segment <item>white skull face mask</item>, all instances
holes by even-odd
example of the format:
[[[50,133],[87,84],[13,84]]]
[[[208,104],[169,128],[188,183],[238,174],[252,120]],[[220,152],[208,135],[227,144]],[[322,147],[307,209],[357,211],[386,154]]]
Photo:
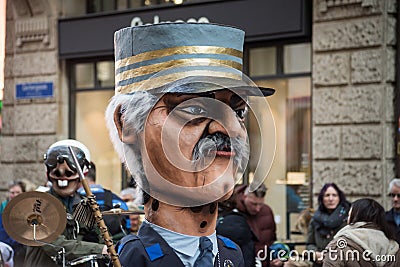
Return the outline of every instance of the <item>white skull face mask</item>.
[[[47,176],[52,185],[53,190],[62,197],[67,197],[73,194],[79,187],[80,183],[80,179],[77,168],[73,160],[73,158],[67,146],[61,145],[59,146],[50,147],[50,148],[44,156],[45,162],[47,169]],[[83,151],[76,147],[72,147],[77,158],[80,166],[84,173],[87,172],[87,168],[88,162]]]

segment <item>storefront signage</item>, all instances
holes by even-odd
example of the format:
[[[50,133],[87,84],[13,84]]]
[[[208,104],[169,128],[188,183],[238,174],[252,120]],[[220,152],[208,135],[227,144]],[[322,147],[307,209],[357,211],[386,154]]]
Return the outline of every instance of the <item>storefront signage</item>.
[[[208,18],[206,17],[201,17],[197,19],[193,18],[191,18],[187,19],[186,22],[191,23],[208,23],[210,22]],[[141,17],[134,17],[131,21],[131,25],[129,26],[139,26],[144,24]],[[160,21],[160,19],[158,15],[156,15],[153,17],[153,21],[148,23],[145,23],[146,25],[151,24],[157,24],[162,23],[169,22],[171,21]],[[184,22],[184,20],[178,19],[174,21],[177,22]]]
[[[16,87],[16,99],[23,99],[38,98],[42,98],[53,97],[54,95],[53,87],[54,87],[52,82],[38,82],[36,83],[27,83],[17,84]]]
[[[207,0],[194,3],[188,0],[186,4],[165,6],[161,5],[155,5],[147,8],[123,11],[117,11],[113,13],[101,14],[101,13],[88,16],[65,18],[59,20],[58,26],[59,40],[59,56],[63,59],[82,58],[103,56],[112,57],[114,52],[114,44],[113,37],[115,32],[120,29],[131,26],[169,22],[214,23],[238,27],[246,32],[246,43],[272,41],[289,38],[307,38],[311,36],[311,25],[312,15],[311,0],[223,0]],[[251,14],[251,16],[244,15]]]

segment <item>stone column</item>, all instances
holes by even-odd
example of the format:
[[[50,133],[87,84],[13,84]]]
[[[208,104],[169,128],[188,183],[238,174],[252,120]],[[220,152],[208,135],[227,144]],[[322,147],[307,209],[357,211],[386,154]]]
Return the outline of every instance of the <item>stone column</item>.
[[[60,95],[62,91],[59,85],[59,73],[57,43],[57,10],[58,1],[34,0],[15,0],[7,2],[6,21],[5,79],[2,136],[0,140],[1,153],[0,158],[0,190],[7,190],[8,181],[26,179],[38,185],[43,184],[47,180],[43,163],[43,154],[51,143],[57,140],[57,135],[61,135],[60,124],[60,105],[69,101]],[[54,87],[54,97],[32,99],[15,99],[16,84],[33,83],[35,82],[52,82]]]
[[[313,83],[312,156],[314,207],[318,206],[315,197],[325,182],[335,182],[343,190],[350,200],[366,196],[375,198],[387,207],[386,197],[388,181],[394,177],[394,159],[395,155],[394,144],[394,107],[396,39],[396,0],[314,0],[313,29]]]

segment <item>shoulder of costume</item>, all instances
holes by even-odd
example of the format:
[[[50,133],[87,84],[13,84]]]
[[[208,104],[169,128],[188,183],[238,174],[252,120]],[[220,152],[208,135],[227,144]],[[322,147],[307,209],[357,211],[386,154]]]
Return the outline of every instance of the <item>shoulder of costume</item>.
[[[228,248],[237,250],[238,249],[238,245],[230,239],[226,237],[218,235],[217,234],[217,238],[221,241],[222,241],[223,245]]]
[[[117,250],[119,254],[125,246],[129,243],[129,249],[137,248],[142,249],[146,252],[150,260],[153,261],[162,257],[166,254],[168,254],[170,250],[172,250],[163,238],[155,231],[148,225],[144,223],[139,230],[138,235],[129,235],[124,237],[117,245]]]
[[[140,240],[138,236],[131,234],[122,238],[116,245],[117,249],[117,253],[120,254],[120,253],[126,244],[130,242],[138,241]]]

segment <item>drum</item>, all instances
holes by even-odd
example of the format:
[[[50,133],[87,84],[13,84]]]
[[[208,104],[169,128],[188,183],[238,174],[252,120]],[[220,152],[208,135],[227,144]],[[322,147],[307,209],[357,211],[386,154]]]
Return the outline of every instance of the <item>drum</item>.
[[[111,261],[109,257],[105,255],[89,255],[87,256],[83,256],[74,260],[70,262],[70,266],[85,267],[106,267],[111,266]]]

